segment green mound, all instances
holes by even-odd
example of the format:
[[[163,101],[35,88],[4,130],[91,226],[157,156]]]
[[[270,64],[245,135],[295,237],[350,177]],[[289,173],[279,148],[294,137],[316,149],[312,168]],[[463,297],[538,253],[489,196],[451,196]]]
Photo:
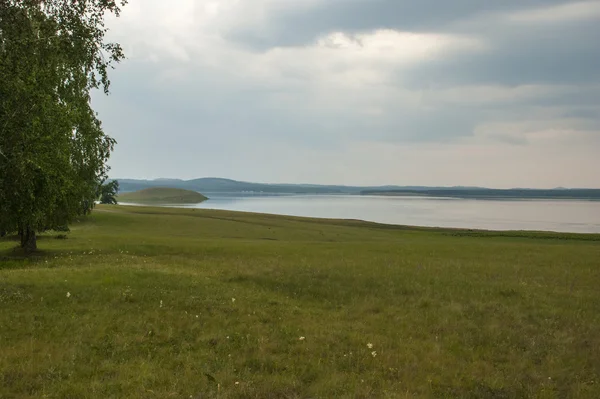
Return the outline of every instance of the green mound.
[[[157,204],[178,204],[199,203],[207,200],[207,197],[197,192],[183,189],[156,187],[158,188],[149,188],[134,192],[119,194],[117,198],[118,202]]]

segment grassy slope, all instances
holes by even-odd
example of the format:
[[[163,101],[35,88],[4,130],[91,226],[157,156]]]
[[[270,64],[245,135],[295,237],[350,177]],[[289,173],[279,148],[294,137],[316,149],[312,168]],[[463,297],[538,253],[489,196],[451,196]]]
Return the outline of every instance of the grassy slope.
[[[385,397],[481,397],[600,398],[600,237],[525,233],[514,237],[503,234],[385,227],[367,223],[330,221],[212,211],[99,206],[91,218],[75,225],[67,241],[44,236],[39,243],[44,255],[25,261],[13,253],[14,241],[0,240],[0,397],[154,398]]]
[[[183,204],[188,203],[198,203],[206,200],[208,198],[197,192],[183,189],[158,187],[156,188],[150,188],[128,193],[119,194],[117,198],[119,202],[140,203],[146,204],[171,203]]]

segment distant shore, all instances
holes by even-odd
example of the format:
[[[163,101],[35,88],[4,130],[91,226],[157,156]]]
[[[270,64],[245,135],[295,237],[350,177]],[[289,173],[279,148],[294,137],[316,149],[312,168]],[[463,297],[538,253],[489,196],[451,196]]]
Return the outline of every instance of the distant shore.
[[[118,179],[121,193],[136,191],[149,188],[165,187],[189,190],[205,194],[214,193],[233,196],[268,195],[374,195],[413,195],[443,197],[500,199],[504,198],[525,199],[589,199],[600,200],[600,189],[588,188],[571,188],[533,189],[523,188],[497,189],[482,187],[458,186],[443,187],[431,186],[406,186],[392,185],[370,186],[323,185],[315,184],[271,184],[247,182],[218,178],[201,178],[190,180],[166,179],[147,180],[127,179]]]
[[[556,189],[549,190],[531,189],[431,189],[429,190],[367,190],[361,191],[361,195],[396,196],[419,196],[473,199],[506,200],[524,200],[528,199],[533,200],[585,200],[600,201],[600,189],[570,189],[566,190]]]

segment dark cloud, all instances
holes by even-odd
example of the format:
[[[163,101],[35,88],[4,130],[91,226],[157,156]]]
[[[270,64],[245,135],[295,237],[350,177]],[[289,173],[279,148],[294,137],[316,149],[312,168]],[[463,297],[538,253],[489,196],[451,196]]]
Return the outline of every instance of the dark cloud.
[[[528,84],[575,84],[600,82],[600,47],[597,43],[600,33],[600,24],[598,20],[536,23],[512,22],[505,16],[534,9],[573,4],[570,0],[506,0],[502,1],[462,0],[447,1],[443,0],[333,0],[320,3],[306,11],[290,10],[284,7],[273,13],[266,26],[261,26],[260,32],[250,29],[234,30],[229,38],[258,49],[265,49],[277,46],[298,46],[313,43],[318,36],[335,31],[353,32],[385,28],[391,28],[406,31],[419,31],[466,35],[483,40],[488,47],[486,51],[451,54],[433,62],[421,65],[408,73],[403,69],[399,74],[402,85],[413,88],[440,87],[479,84],[495,84],[513,86]]]
[[[403,72],[401,78],[412,87],[447,86],[482,84],[498,84],[512,86],[527,84],[581,84],[600,83],[600,48],[595,38],[600,37],[600,23],[594,21],[580,22],[547,24],[542,27],[524,25],[516,26],[499,24],[495,31],[486,37],[490,49],[481,52],[451,56],[419,67],[408,74]]]
[[[306,11],[300,12],[283,7],[276,10],[268,21],[268,26],[260,26],[260,29],[252,28],[233,29],[228,38],[258,49],[263,49],[279,46],[297,46],[312,43],[319,36],[333,31],[356,32],[385,28],[417,32],[447,32],[451,25],[458,21],[467,20],[476,16],[496,12],[512,12],[537,7],[546,7],[569,2],[564,0],[444,0],[331,0],[322,2]]]

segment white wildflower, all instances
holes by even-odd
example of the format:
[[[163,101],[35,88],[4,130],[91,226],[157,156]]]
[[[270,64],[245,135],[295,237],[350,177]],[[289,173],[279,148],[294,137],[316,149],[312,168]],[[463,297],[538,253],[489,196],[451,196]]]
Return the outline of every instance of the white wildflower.
[[[69,298],[71,296],[70,292],[67,292],[66,297]]]
[[[231,298],[232,303],[233,303],[237,300],[235,298]]]
[[[377,352],[376,351],[372,351],[371,354],[374,358],[375,357],[377,356]]]
[[[237,381],[236,380],[235,385],[239,385],[239,381]]]
[[[300,337],[299,338],[300,342],[301,341],[305,340],[305,338],[306,337],[302,336]]]
[[[370,349],[374,348],[373,347],[373,344],[371,343],[367,343],[367,347]]]
[[[160,308],[164,307],[163,306],[163,302],[164,301],[160,300]]]

